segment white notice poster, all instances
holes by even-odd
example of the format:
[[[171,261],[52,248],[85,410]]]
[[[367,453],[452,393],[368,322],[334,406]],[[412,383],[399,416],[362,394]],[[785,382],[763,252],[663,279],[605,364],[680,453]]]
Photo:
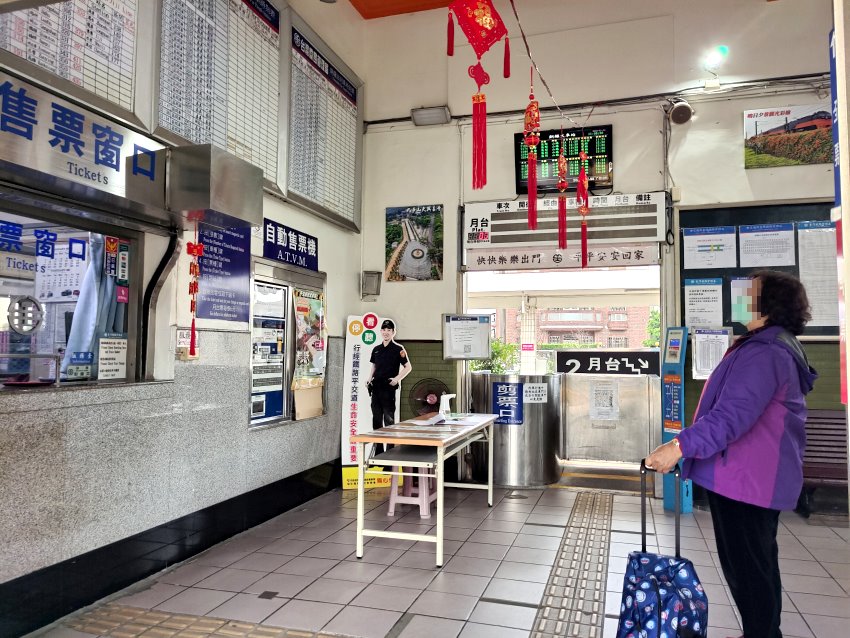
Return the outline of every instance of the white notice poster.
[[[589,405],[589,414],[591,421],[616,421],[619,417],[619,399],[618,382],[615,380],[594,380],[589,385],[590,398]]]
[[[490,354],[491,317],[487,315],[444,315],[443,348],[443,359],[488,359]]]
[[[693,357],[693,379],[707,379],[720,362],[729,346],[730,330],[725,328],[712,330],[704,329],[696,329],[692,332],[694,352]]]
[[[735,227],[730,226],[722,227],[700,228],[683,228],[684,269],[736,268],[737,264]]]
[[[685,324],[690,327],[714,327],[722,325],[722,278],[705,278],[701,279],[685,279],[684,286]]]
[[[523,391],[523,403],[546,403],[548,398],[547,383],[525,383],[522,385]]]
[[[753,267],[757,268],[777,266],[793,266],[795,262],[793,223],[777,223],[777,224],[743,225],[739,227],[740,268]]]
[[[122,380],[126,379],[127,339],[111,338],[101,338],[99,341],[98,364],[98,380]]]
[[[811,307],[812,318],[808,326],[839,326],[838,303],[838,290],[836,233],[835,224],[829,221],[820,222],[803,222],[798,224],[798,233],[800,270],[800,278],[806,289]]]

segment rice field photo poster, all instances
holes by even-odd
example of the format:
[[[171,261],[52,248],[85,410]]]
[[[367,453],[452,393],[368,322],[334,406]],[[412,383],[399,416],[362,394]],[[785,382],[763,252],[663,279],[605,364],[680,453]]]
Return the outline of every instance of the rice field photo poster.
[[[441,280],[443,272],[443,204],[400,207],[391,207],[386,209],[386,266],[384,274],[384,281],[426,281]]]
[[[744,111],[744,165],[745,169],[810,164],[833,163],[832,116],[828,100],[818,104],[769,108]]]

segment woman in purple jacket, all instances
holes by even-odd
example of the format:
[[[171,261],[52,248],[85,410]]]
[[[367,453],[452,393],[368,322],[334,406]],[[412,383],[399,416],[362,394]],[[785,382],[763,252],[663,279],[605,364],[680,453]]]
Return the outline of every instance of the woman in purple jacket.
[[[754,319],[747,324],[748,332],[736,340],[705,384],[692,426],[683,430],[675,439],[655,449],[646,460],[646,466],[667,473],[683,457],[683,478],[689,478],[707,490],[720,564],[741,616],[745,638],[780,638],[781,586],[776,537],[780,510],[794,510],[802,487],[802,467],[805,442],[806,396],[818,374],[810,367],[797,338],[811,317],[806,291],[799,280],[786,272],[760,271],[753,276]]]

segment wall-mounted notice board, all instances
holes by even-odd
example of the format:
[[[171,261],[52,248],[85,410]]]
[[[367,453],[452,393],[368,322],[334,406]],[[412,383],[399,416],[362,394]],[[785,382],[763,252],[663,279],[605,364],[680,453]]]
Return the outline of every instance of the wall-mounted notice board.
[[[838,282],[835,226],[830,220],[831,205],[823,203],[691,210],[680,212],[680,254],[681,322],[691,328],[731,327],[736,335],[746,332],[745,326],[752,316],[753,308],[749,279],[755,271],[766,269],[788,272],[800,278],[806,288],[812,310],[812,319],[803,334],[807,336],[838,336]]]
[[[467,315],[443,314],[443,360],[453,359],[458,360],[488,359],[490,354],[491,320],[490,315]]]

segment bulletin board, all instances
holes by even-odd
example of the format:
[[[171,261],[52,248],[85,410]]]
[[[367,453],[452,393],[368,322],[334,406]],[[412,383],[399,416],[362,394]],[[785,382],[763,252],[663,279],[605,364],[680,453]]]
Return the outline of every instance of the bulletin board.
[[[481,360],[490,358],[491,315],[469,315],[443,314],[443,360]]]
[[[805,329],[804,336],[838,336],[837,303],[837,265],[833,255],[835,231],[830,222],[831,203],[805,204],[708,209],[679,211],[679,255],[680,317],[683,325],[689,317],[700,327],[731,327],[735,336],[746,333],[744,303],[748,278],[756,271],[767,269],[791,273],[801,279],[806,286],[812,308],[813,319]],[[702,308],[716,309],[702,316],[702,326],[693,301],[694,290],[707,297],[713,297]]]

